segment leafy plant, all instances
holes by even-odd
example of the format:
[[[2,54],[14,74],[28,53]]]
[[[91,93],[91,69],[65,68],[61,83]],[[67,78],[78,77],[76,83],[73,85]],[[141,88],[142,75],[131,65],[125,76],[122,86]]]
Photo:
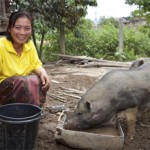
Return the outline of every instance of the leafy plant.
[[[28,10],[32,15],[34,18],[34,22],[35,24],[36,20],[38,16],[42,22],[43,22],[41,30],[42,36],[44,38],[45,29],[45,25],[49,27],[49,29],[53,29],[51,30],[57,29],[58,33],[59,31],[59,36],[60,52],[64,54],[65,52],[65,35],[66,29],[68,29],[72,31],[80,20],[80,18],[85,16],[87,11],[87,6],[97,6],[97,4],[96,0],[41,0],[19,0],[21,1],[17,1],[20,6],[20,8],[24,8]],[[34,39],[35,44],[36,46],[36,42]],[[43,43],[42,41],[41,45]]]

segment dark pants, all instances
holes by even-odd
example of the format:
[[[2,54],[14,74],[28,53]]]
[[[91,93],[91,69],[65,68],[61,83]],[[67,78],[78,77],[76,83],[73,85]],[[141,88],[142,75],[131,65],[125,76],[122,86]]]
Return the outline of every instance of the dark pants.
[[[46,92],[42,90],[41,82],[37,75],[29,75],[27,76],[16,76],[10,77],[6,79],[0,83],[0,103],[1,105],[11,103],[27,103],[41,106],[45,102],[46,96]]]

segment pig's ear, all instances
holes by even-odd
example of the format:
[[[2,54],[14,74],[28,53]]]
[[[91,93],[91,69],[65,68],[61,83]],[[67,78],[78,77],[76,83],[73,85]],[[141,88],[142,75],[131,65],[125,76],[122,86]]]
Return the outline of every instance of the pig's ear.
[[[88,111],[91,111],[92,105],[89,101],[86,101],[86,107]]]
[[[142,65],[144,64],[144,60],[136,60],[138,61],[134,61],[131,65],[129,69],[130,70],[137,68]]]

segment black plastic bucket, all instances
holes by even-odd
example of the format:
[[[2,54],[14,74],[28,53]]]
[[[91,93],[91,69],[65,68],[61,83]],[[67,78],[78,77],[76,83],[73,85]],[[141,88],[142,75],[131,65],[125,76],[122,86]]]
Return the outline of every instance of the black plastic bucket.
[[[25,150],[25,149],[29,150],[34,149],[34,147],[36,139],[38,129],[39,121],[41,117],[41,112],[42,112],[40,107],[30,104],[16,103],[12,103],[14,104],[9,104],[1,106],[0,107],[0,149],[20,150]]]

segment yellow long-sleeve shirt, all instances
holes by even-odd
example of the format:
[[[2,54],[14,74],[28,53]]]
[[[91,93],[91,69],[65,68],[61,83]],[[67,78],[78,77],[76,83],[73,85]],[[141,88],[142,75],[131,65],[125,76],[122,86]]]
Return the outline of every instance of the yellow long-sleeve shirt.
[[[23,50],[21,56],[18,55],[15,50],[11,42],[5,38],[0,38],[0,82],[1,82],[5,79],[12,76],[25,76],[31,73],[35,70],[36,70],[42,66],[42,64],[39,58],[38,57],[37,52],[33,43],[31,40],[23,45]]]

